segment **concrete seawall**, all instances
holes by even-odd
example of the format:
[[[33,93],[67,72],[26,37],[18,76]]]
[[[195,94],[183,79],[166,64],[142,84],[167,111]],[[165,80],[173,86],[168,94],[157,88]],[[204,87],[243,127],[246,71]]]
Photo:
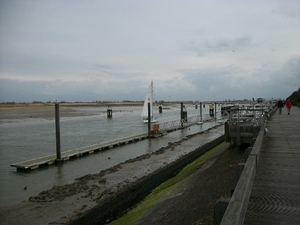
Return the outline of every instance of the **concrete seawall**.
[[[199,157],[211,149],[224,141],[224,135],[223,135],[206,144],[192,152],[184,156],[175,162],[170,164],[147,176],[139,180],[134,183],[127,186],[126,188],[105,201],[104,203],[99,206],[94,207],[93,209],[86,213],[81,217],[75,220],[70,223],[71,225],[84,224],[104,224],[117,218],[122,215],[124,211],[133,206],[143,199],[146,196],[157,186],[168,179],[174,176],[183,168],[188,164],[192,162]]]

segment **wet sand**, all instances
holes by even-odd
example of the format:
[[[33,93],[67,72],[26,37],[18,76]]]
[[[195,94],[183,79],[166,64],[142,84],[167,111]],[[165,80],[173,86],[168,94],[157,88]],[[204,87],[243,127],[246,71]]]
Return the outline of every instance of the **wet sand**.
[[[55,105],[51,103],[49,104],[0,104],[0,120],[25,119],[33,118],[54,119],[55,117]],[[85,103],[87,104],[79,103],[74,103],[70,104],[67,103],[59,105],[60,117],[69,117],[86,116],[97,115],[102,114],[107,112],[107,108],[109,104]],[[114,111],[126,111],[136,109],[141,109],[143,105],[139,104],[132,104],[116,103],[112,106]]]

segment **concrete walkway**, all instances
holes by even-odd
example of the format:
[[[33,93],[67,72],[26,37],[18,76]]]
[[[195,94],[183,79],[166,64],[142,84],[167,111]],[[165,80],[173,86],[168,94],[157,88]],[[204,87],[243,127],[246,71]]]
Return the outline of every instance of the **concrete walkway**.
[[[267,126],[269,133],[264,138],[263,145],[254,181],[244,224],[300,224],[300,108],[293,107],[289,116],[285,107],[280,116],[278,109],[269,120]]]

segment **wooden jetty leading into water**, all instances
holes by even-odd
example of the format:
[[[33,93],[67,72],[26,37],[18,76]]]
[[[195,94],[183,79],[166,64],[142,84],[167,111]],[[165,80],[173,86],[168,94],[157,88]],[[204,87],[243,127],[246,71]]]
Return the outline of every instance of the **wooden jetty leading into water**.
[[[186,120],[180,120],[163,123],[158,126],[160,130],[152,130],[158,132],[150,133],[145,133],[128,137],[123,138],[101,143],[96,144],[64,152],[61,152],[61,158],[57,160],[57,155],[55,154],[43,157],[33,159],[12,164],[10,166],[15,167],[19,170],[31,170],[39,168],[41,166],[48,166],[60,162],[66,161],[72,158],[80,157],[87,154],[91,154],[95,152],[103,151],[111,148],[135,142],[141,140],[154,137],[158,137],[170,132],[189,127],[196,124],[200,124],[217,120],[213,117],[207,117],[203,118],[198,116],[196,117],[189,118]]]
[[[148,133],[144,133],[144,134],[137,135],[123,138],[110,141],[102,143],[92,145],[64,152],[61,153],[61,159],[58,161],[65,161],[71,159],[71,158],[80,157],[86,154],[91,154],[98,151],[102,151],[111,148],[130,143],[145,139],[149,137]],[[21,170],[31,170],[39,168],[40,166],[51,165],[57,162],[56,155],[57,154],[52,154],[54,155],[51,155],[34,159],[11,164],[11,166]]]

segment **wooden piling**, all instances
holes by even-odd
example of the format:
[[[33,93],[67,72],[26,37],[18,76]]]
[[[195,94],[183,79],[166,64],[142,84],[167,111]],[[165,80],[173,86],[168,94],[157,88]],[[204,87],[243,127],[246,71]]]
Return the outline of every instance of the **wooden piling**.
[[[180,117],[182,121],[183,118],[183,102],[181,102],[181,116]]]
[[[181,125],[183,128],[183,122],[185,122],[186,124],[187,120],[187,112],[184,105],[183,104],[182,102],[181,105]]]
[[[107,118],[112,118],[112,108],[109,106],[108,105],[107,112]]]
[[[209,106],[209,111],[210,117],[214,117],[214,104],[211,103]]]
[[[159,113],[162,113],[162,105],[160,103],[159,108]]]
[[[202,122],[202,102],[200,102],[200,118]]]
[[[184,122],[188,123],[186,122],[188,122],[187,115],[187,111],[183,111],[183,116]]]
[[[151,115],[150,102],[148,102],[148,134],[150,135],[151,128],[150,123],[151,125]]]
[[[59,104],[57,103],[55,103],[55,117],[56,133],[56,160],[60,161],[61,159],[61,152],[60,135],[60,123],[59,108]]]
[[[181,127],[183,127],[183,102],[181,102],[181,116],[180,114],[181,122]]]
[[[215,102],[214,110],[215,120],[217,120],[217,103]]]

